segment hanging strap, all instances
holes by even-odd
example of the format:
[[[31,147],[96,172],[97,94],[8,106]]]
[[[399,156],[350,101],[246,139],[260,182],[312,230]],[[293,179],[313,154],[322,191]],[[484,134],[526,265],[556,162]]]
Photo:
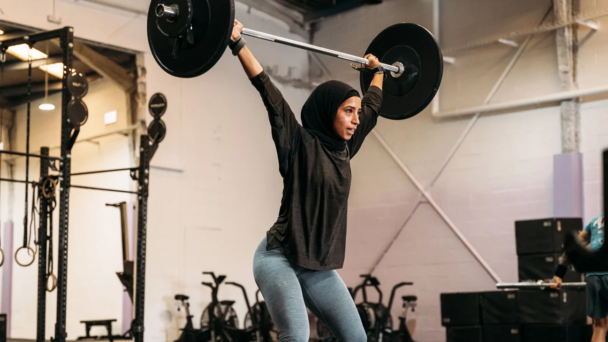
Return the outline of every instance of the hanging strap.
[[[28,228],[28,196],[29,172],[29,164],[30,142],[30,128],[31,106],[31,90],[32,60],[31,56],[28,60],[28,74],[27,95],[28,99],[27,106],[27,117],[26,140],[26,157],[25,180],[25,197],[24,216],[23,225],[24,229],[23,243],[22,247],[26,249],[28,242],[27,230]]]

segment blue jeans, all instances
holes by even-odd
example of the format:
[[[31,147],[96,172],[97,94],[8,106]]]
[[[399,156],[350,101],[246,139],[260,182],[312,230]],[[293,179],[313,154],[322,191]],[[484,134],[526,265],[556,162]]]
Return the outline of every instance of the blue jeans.
[[[265,299],[270,314],[277,328],[280,342],[288,341],[293,342],[308,342],[310,333],[306,307],[328,327],[338,341],[353,342],[367,342],[367,337],[353,300],[346,286],[336,271],[317,271],[290,264],[284,253],[282,247],[266,251],[267,238],[264,238],[256,250],[253,264],[254,278]]]

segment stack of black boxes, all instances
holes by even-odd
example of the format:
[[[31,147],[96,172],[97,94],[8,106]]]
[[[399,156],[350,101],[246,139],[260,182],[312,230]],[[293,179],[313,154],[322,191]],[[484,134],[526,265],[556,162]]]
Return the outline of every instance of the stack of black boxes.
[[[518,221],[515,223],[516,231],[516,241],[518,260],[519,282],[531,281],[535,282],[539,280],[550,281],[553,277],[554,273],[559,262],[559,258],[563,251],[563,243],[565,235],[574,232],[579,231],[583,229],[583,224],[581,219],[569,218],[571,219],[551,219],[524,221]],[[564,282],[578,282],[582,281],[581,274],[570,268],[565,277]]]
[[[569,290],[556,291],[546,290],[497,291],[485,292],[441,294],[442,323],[446,328],[447,342],[576,342],[591,341],[591,327],[586,325],[586,295],[584,290]],[[548,219],[516,222],[516,231],[519,277],[520,282],[544,280],[551,280],[558,264],[565,234],[582,229],[582,219]],[[582,282],[582,276],[571,268],[563,281],[568,282]]]

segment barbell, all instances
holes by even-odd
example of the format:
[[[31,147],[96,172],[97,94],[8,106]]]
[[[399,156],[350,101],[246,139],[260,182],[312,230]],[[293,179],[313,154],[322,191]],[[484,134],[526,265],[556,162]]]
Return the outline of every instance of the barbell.
[[[233,28],[235,16],[234,0],[151,0],[147,20],[148,41],[154,58],[163,70],[173,76],[187,78],[199,76],[210,70],[219,60],[228,46]],[[364,54],[372,54],[379,58],[384,68],[389,72],[383,86],[383,103],[379,114],[389,119],[399,120],[410,118],[425,109],[435,96],[439,88],[443,73],[443,59],[441,51],[432,34],[421,26],[410,23],[399,23],[386,28],[371,43]],[[241,34],[247,36],[294,47],[357,63],[368,64],[368,59],[245,28]],[[370,72],[360,72],[360,84],[364,94],[371,83],[373,76]]]
[[[497,289],[541,289],[550,288],[556,283],[544,282],[521,282],[517,283],[497,283]],[[568,283],[566,282],[561,284],[561,288],[582,288],[586,287],[586,282],[574,282]]]

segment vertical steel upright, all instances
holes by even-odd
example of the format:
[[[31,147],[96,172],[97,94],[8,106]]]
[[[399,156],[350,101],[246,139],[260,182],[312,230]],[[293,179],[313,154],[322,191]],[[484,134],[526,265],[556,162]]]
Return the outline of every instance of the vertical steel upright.
[[[603,213],[605,217],[608,213],[608,180],[608,149],[607,149],[603,151],[603,209]]]
[[[42,194],[42,183],[38,188],[38,196],[40,199],[39,218],[38,237],[37,237],[39,246],[38,251],[38,276],[37,299],[37,342],[45,342],[46,308],[46,291],[47,285],[46,276],[47,254],[47,208],[48,200]],[[42,147],[40,154],[44,157],[40,159],[40,181],[42,182],[49,174],[49,158],[44,158],[49,156],[49,147]],[[31,201],[35,201],[34,197]],[[31,219],[34,220],[33,216]]]
[[[64,70],[62,82],[61,129],[61,154],[59,184],[59,212],[58,257],[57,302],[57,315],[55,329],[55,342],[66,342],[66,331],[67,282],[68,239],[69,209],[69,197],[71,181],[71,149],[72,145],[71,136],[73,128],[68,119],[68,105],[71,100],[71,94],[68,89],[68,74],[72,68],[73,58],[73,28],[65,27],[60,37],[60,45],[63,51],[63,58]]]
[[[150,141],[147,135],[140,136],[140,153],[138,175],[138,217],[137,244],[136,277],[135,300],[135,318],[131,328],[135,342],[144,342],[144,315],[145,293],[145,276],[146,254],[147,215],[150,156]]]

